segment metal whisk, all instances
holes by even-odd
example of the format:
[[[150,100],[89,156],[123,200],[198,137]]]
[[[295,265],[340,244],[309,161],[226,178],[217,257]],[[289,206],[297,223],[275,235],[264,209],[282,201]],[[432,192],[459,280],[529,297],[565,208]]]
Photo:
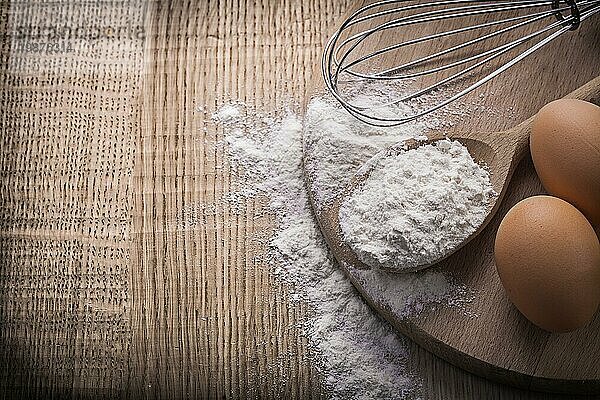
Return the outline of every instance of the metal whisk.
[[[366,6],[353,13],[330,39],[325,48],[322,60],[322,72],[327,87],[336,99],[355,117],[369,124],[379,126],[394,126],[413,120],[443,107],[481,86],[569,30],[576,30],[582,22],[600,11],[600,0],[461,1],[455,0],[420,2],[397,0],[384,0]],[[399,82],[407,80],[417,87],[413,92],[375,105],[354,104],[351,97],[341,87],[350,82]],[[434,93],[449,94],[434,105],[395,117],[378,114],[376,109],[383,106],[419,103],[419,97]],[[379,65],[384,58],[392,59],[402,51],[416,45],[427,45],[426,52],[409,61],[383,67]],[[402,29],[420,23],[427,33],[420,36],[407,38],[391,45],[382,45],[377,41],[382,37],[404,37]],[[443,25],[447,19],[469,19],[462,27],[444,30]],[[500,64],[491,71],[477,75],[477,71],[489,68],[492,62]],[[442,39],[450,46],[437,50],[430,50],[440,45]],[[477,79],[474,83],[461,86],[468,78]],[[514,40],[514,33],[525,31],[518,38]],[[472,19],[480,17],[485,20],[472,23]],[[423,80],[419,86],[414,84],[417,78]],[[506,42],[502,42],[502,37],[510,37]],[[439,26],[441,31],[430,31]]]

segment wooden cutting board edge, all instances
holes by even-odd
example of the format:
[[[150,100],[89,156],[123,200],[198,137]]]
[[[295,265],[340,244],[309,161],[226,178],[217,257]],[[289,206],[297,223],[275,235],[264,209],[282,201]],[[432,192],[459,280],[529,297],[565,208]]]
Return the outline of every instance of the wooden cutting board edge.
[[[393,314],[372,299],[358,281],[342,263],[337,262],[358,291],[370,306],[390,323],[397,330],[411,339],[425,349],[444,360],[468,372],[493,381],[528,390],[562,394],[580,394],[585,395],[600,394],[600,380],[551,379],[533,374],[527,374],[513,369],[500,367],[475,356],[459,350],[431,335],[413,321],[396,319]],[[305,110],[308,103],[314,96],[324,92],[322,86],[318,83],[321,78],[320,64],[314,66],[313,74],[314,87],[306,86],[303,108]],[[312,210],[322,232],[326,231],[323,226],[323,219],[319,217],[313,193],[310,189],[313,185],[309,174],[304,173],[304,177]],[[332,244],[328,235],[323,234],[330,248]],[[347,15],[355,10],[351,9]]]
[[[562,394],[571,394],[590,395],[600,393],[600,380],[594,380],[550,379],[500,367],[474,356],[459,350],[431,335],[410,319],[402,320],[395,318],[393,314],[372,299],[365,290],[361,284],[350,272],[344,264],[336,261],[342,270],[370,307],[383,317],[399,332],[409,338],[428,351],[457,367],[484,378],[494,381],[523,389]],[[317,209],[312,191],[308,190],[308,195],[312,210],[321,230],[330,228],[322,225],[325,220],[316,216]],[[312,184],[309,174],[304,174],[305,182],[308,188]],[[327,235],[323,235],[329,247],[335,246]]]

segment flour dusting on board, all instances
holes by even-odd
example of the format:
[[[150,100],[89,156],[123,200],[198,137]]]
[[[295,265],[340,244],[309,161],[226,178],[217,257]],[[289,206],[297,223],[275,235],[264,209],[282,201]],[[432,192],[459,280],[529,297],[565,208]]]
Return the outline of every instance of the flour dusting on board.
[[[366,161],[380,150],[407,139],[425,139],[429,130],[452,126],[451,122],[461,111],[453,106],[445,108],[441,117],[432,116],[425,120],[392,127],[376,127],[362,123],[352,116],[332,98],[328,96],[315,98],[310,102],[305,119],[304,139],[305,155],[305,164],[316,206],[320,210],[327,205],[341,192],[356,170]],[[389,92],[395,89],[390,85],[363,87],[355,88],[357,94],[350,100],[355,104],[359,104],[365,107],[383,102],[393,96]],[[406,114],[406,104],[382,106],[377,109],[380,116],[394,116]]]
[[[226,195],[229,202],[260,195],[268,197],[268,207],[275,219],[275,231],[269,242],[269,258],[274,275],[290,286],[293,300],[303,301],[310,306],[309,316],[302,326],[303,333],[307,337],[313,362],[322,373],[329,397],[336,399],[367,399],[420,397],[421,382],[408,366],[409,348],[408,339],[399,334],[368,307],[340,268],[331,261],[331,257],[313,217],[302,171],[302,133],[304,129],[301,118],[290,110],[282,110],[275,116],[263,114],[238,102],[224,105],[213,114],[213,120],[223,126],[225,147],[231,162],[241,168],[238,178],[240,189]],[[336,136],[306,141],[322,158],[321,171],[312,170],[320,187],[320,201],[327,201],[362,162],[380,149],[402,138],[422,136],[427,128],[425,124],[414,124],[407,130],[398,129],[388,137],[378,130],[369,128],[349,117],[329,99],[318,99],[310,106],[319,113],[307,116],[308,124],[323,134],[336,132]],[[401,316],[406,317],[420,312],[431,303],[453,304],[467,301],[465,288],[452,282],[440,272],[430,271],[404,278],[396,275],[391,281],[385,273],[368,271],[358,277],[375,288],[380,288],[383,303],[401,311]],[[328,145],[343,151],[325,154]],[[394,281],[394,288],[380,286]],[[344,151],[352,151],[352,157],[345,157]],[[313,159],[312,168],[318,167]]]

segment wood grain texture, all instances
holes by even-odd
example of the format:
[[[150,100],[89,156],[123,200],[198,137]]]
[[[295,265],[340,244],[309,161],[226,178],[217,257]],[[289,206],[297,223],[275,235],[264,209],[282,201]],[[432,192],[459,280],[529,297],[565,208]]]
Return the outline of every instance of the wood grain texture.
[[[286,290],[270,276],[263,249],[250,239],[271,229],[272,222],[259,201],[244,204],[241,214],[218,203],[219,196],[236,182],[222,149],[212,145],[224,135],[210,120],[210,113],[228,98],[241,99],[267,110],[283,107],[292,97],[300,101],[311,71],[319,58],[322,44],[349,2],[315,1],[228,1],[224,2],[182,1],[161,2],[109,1],[56,2],[20,1],[0,3],[0,31],[5,35],[18,26],[141,26],[144,35],[97,41],[70,39],[75,48],[52,55],[19,51],[20,42],[11,37],[2,41],[0,80],[2,86],[0,116],[1,223],[0,228],[0,398],[9,398],[287,398],[322,398],[321,378],[307,360],[306,343],[295,326],[308,312],[303,305],[288,303]],[[413,344],[409,360],[429,399],[509,399],[550,398],[542,395],[491,383],[454,367]]]
[[[146,396],[160,398],[168,394],[180,398],[196,392],[208,397],[259,398],[302,398],[319,396],[320,384],[304,357],[306,344],[295,327],[305,310],[288,306],[286,290],[273,282],[267,266],[261,264],[259,256],[265,248],[248,248],[252,234],[270,229],[270,219],[263,215],[261,203],[251,201],[241,206],[245,211],[239,214],[218,199],[234,185],[231,167],[214,145],[223,135],[209,119],[218,104],[231,98],[256,103],[256,108],[278,108],[306,79],[301,73],[305,55],[317,50],[318,41],[295,27],[303,14],[302,6],[286,4],[278,6],[229,3],[200,3],[192,2],[155,3],[146,16],[149,35],[146,44],[146,67],[141,98],[141,134],[133,186],[135,194],[134,237],[136,258],[133,294],[133,313],[139,320],[133,328],[132,368],[144,374],[132,393],[140,391]],[[296,46],[298,51],[290,58],[289,46]],[[208,109],[200,113],[196,107],[205,105]]]
[[[11,393],[17,398],[25,397],[76,396],[82,393],[99,396],[115,393],[126,381],[131,338],[129,334],[130,291],[128,282],[132,201],[129,181],[134,163],[133,154],[137,123],[135,112],[143,54],[143,43],[129,39],[127,31],[116,40],[72,37],[77,26],[97,26],[101,21],[107,26],[134,26],[143,24],[141,2],[116,3],[111,7],[102,7],[92,2],[66,7],[56,3],[31,2],[3,3],[2,7],[1,122],[0,153],[2,176],[0,203],[1,213],[1,254],[0,293],[2,394]],[[52,41],[34,28],[57,27],[63,31]],[[49,51],[41,46],[51,41],[59,48]]]
[[[368,269],[343,241],[338,216],[340,204],[357,184],[356,180],[340,183],[342,192],[330,205],[315,207],[322,230],[333,252],[357,287],[371,305],[401,331],[431,351],[454,364],[485,377],[526,388],[568,393],[600,393],[600,312],[589,326],[569,334],[550,334],[529,323],[508,301],[495,271],[493,248],[495,232],[503,216],[511,206],[523,198],[543,192],[530,160],[524,161],[516,168],[528,149],[528,132],[532,119],[508,130],[510,121],[503,110],[514,109],[513,118],[523,120],[533,114],[543,103],[568,94],[576,82],[582,84],[598,75],[599,18],[594,18],[574,36],[567,35],[496,79],[490,84],[460,100],[464,105],[475,104],[480,92],[486,99],[486,107],[474,116],[465,119],[449,130],[428,133],[432,138],[447,136],[462,140],[476,160],[485,162],[489,166],[495,191],[506,193],[504,200],[495,206],[491,217],[499,206],[499,212],[475,240],[435,267],[475,291],[475,299],[468,309],[470,315],[455,307],[437,308],[417,317],[402,318],[403,309],[393,309],[374,283],[361,278],[360,271]],[[419,24],[383,34],[373,48],[386,48],[407,39],[439,32],[436,26]],[[384,69],[451,46],[440,41],[431,46],[392,52],[379,61]],[[600,78],[597,78],[568,96],[598,102]],[[443,23],[446,30],[477,23],[476,18]],[[314,93],[323,92],[323,83],[317,78]],[[494,38],[489,47],[500,45],[506,38]],[[517,172],[507,188],[505,183],[517,168]],[[515,38],[522,31],[509,34]]]

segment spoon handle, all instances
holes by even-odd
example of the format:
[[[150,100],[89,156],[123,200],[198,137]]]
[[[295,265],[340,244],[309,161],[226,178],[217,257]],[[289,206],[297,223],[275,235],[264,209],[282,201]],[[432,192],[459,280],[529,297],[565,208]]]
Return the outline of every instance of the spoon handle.
[[[529,138],[533,120],[536,116],[534,115],[520,124],[510,130],[512,141],[515,145],[515,149],[513,161],[514,164],[518,163],[527,153],[529,142]],[[600,75],[563,97],[565,98],[577,99],[590,102],[600,106]]]

